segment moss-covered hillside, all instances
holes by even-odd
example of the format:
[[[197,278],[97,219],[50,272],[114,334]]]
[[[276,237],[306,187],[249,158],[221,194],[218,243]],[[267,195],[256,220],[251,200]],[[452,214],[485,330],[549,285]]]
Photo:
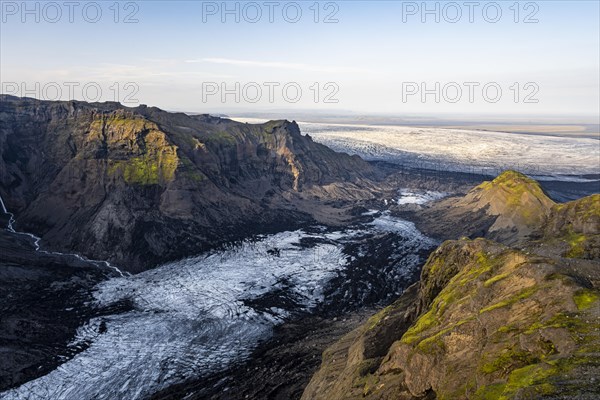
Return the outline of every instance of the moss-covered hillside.
[[[485,210],[488,215],[496,217],[494,223],[489,227],[487,237],[504,242],[515,242],[524,238],[541,225],[555,204],[543,191],[539,183],[532,179],[518,172],[509,170],[503,173],[493,180],[484,182],[472,190],[462,199],[456,203],[456,207],[466,209],[469,213],[480,210]]]
[[[406,292],[398,301],[374,316],[365,324],[324,352],[322,366],[306,389],[303,399],[541,399],[600,399],[598,380],[600,373],[600,264],[598,246],[600,196],[595,195],[577,201],[559,205],[535,204],[537,210],[544,206],[543,216],[532,229],[533,236],[511,247],[486,239],[462,239],[446,241],[432,254],[423,269],[419,284]],[[502,194],[502,198],[543,199],[543,194],[535,182],[510,172],[490,183],[485,183],[477,188],[480,198],[488,197],[487,189]],[[507,203],[507,214],[524,205]]]

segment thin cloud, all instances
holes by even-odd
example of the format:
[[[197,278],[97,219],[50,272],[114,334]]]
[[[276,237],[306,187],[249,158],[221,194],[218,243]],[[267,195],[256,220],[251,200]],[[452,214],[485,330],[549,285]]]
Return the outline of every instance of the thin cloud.
[[[207,71],[183,70],[151,63],[144,65],[134,65],[106,63],[95,66],[73,66],[69,68],[41,70],[37,68],[16,67],[10,66],[3,69],[3,76],[21,76],[20,81],[29,81],[33,82],[46,81],[51,82],[61,79],[65,81],[92,82],[133,82],[144,84],[151,82],[163,83],[167,79],[171,82],[179,81],[186,82],[193,80],[220,79],[235,79],[234,75],[216,73]]]
[[[304,71],[315,72],[340,73],[363,73],[368,72],[361,69],[333,66],[320,66],[297,63],[273,62],[256,61],[248,60],[227,59],[225,58],[204,58],[202,59],[186,60],[186,63],[205,63],[224,64],[240,66],[261,67],[267,68],[286,69],[300,70]]]

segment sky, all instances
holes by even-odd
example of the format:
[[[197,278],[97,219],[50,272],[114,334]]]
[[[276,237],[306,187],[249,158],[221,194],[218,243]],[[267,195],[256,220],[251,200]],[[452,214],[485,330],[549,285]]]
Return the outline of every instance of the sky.
[[[600,107],[600,1],[468,2],[337,1],[333,2],[298,1],[216,2],[190,1],[116,1],[28,2],[2,0],[0,10],[0,78],[3,93],[47,99],[117,101],[132,106],[143,103],[167,109],[196,112],[222,112],[299,109],[338,112],[405,114],[455,114],[581,115],[597,117]]]

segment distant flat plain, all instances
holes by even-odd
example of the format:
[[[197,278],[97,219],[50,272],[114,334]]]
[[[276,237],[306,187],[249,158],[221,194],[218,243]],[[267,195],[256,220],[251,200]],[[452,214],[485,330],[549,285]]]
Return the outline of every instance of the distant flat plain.
[[[575,137],[582,138],[600,139],[600,131],[597,125],[547,125],[535,124],[527,125],[523,124],[519,125],[505,124],[507,125],[460,125],[438,126],[438,128],[461,129],[468,128],[472,130],[513,133],[528,134],[550,136]]]
[[[232,118],[249,122],[259,122],[254,120],[285,119],[313,123],[384,126],[388,125],[429,128],[463,129],[484,131],[578,138],[587,138],[600,140],[600,116],[530,116],[477,117],[459,116],[452,117],[412,116],[389,116],[365,115],[350,113],[337,115],[315,112],[315,113],[300,111],[283,111],[277,110],[272,112],[232,113]]]

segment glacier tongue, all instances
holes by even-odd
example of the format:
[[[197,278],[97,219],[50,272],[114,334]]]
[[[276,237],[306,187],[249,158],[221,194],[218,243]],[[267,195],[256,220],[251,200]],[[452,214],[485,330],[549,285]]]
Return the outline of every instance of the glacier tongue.
[[[434,243],[419,233],[411,223],[394,219],[386,213],[372,222],[354,230],[308,232],[301,230],[262,236],[254,241],[245,241],[232,248],[164,265],[137,275],[114,278],[100,283],[93,292],[96,306],[100,309],[125,301],[132,303],[131,311],[94,318],[80,328],[72,344],[86,349],[47,375],[0,394],[0,399],[139,399],[178,382],[209,375],[249,356],[259,341],[269,337],[273,328],[298,311],[308,311],[323,303],[326,286],[350,261],[351,257],[344,253],[344,245],[372,231],[393,232],[404,237],[411,253]],[[276,298],[264,307],[256,307],[255,302],[263,296],[276,292],[286,298],[280,301]],[[406,257],[406,264],[416,268],[419,258],[415,255]]]
[[[299,123],[303,132],[310,135],[315,140],[335,150],[359,155],[368,160],[382,160],[411,167],[448,171],[475,173],[494,176],[507,169],[514,169],[529,175],[543,176],[545,180],[572,180],[571,175],[599,174],[598,160],[600,152],[597,139],[587,138],[549,136],[539,135],[458,129],[423,127],[359,125],[343,124],[310,123]]]

